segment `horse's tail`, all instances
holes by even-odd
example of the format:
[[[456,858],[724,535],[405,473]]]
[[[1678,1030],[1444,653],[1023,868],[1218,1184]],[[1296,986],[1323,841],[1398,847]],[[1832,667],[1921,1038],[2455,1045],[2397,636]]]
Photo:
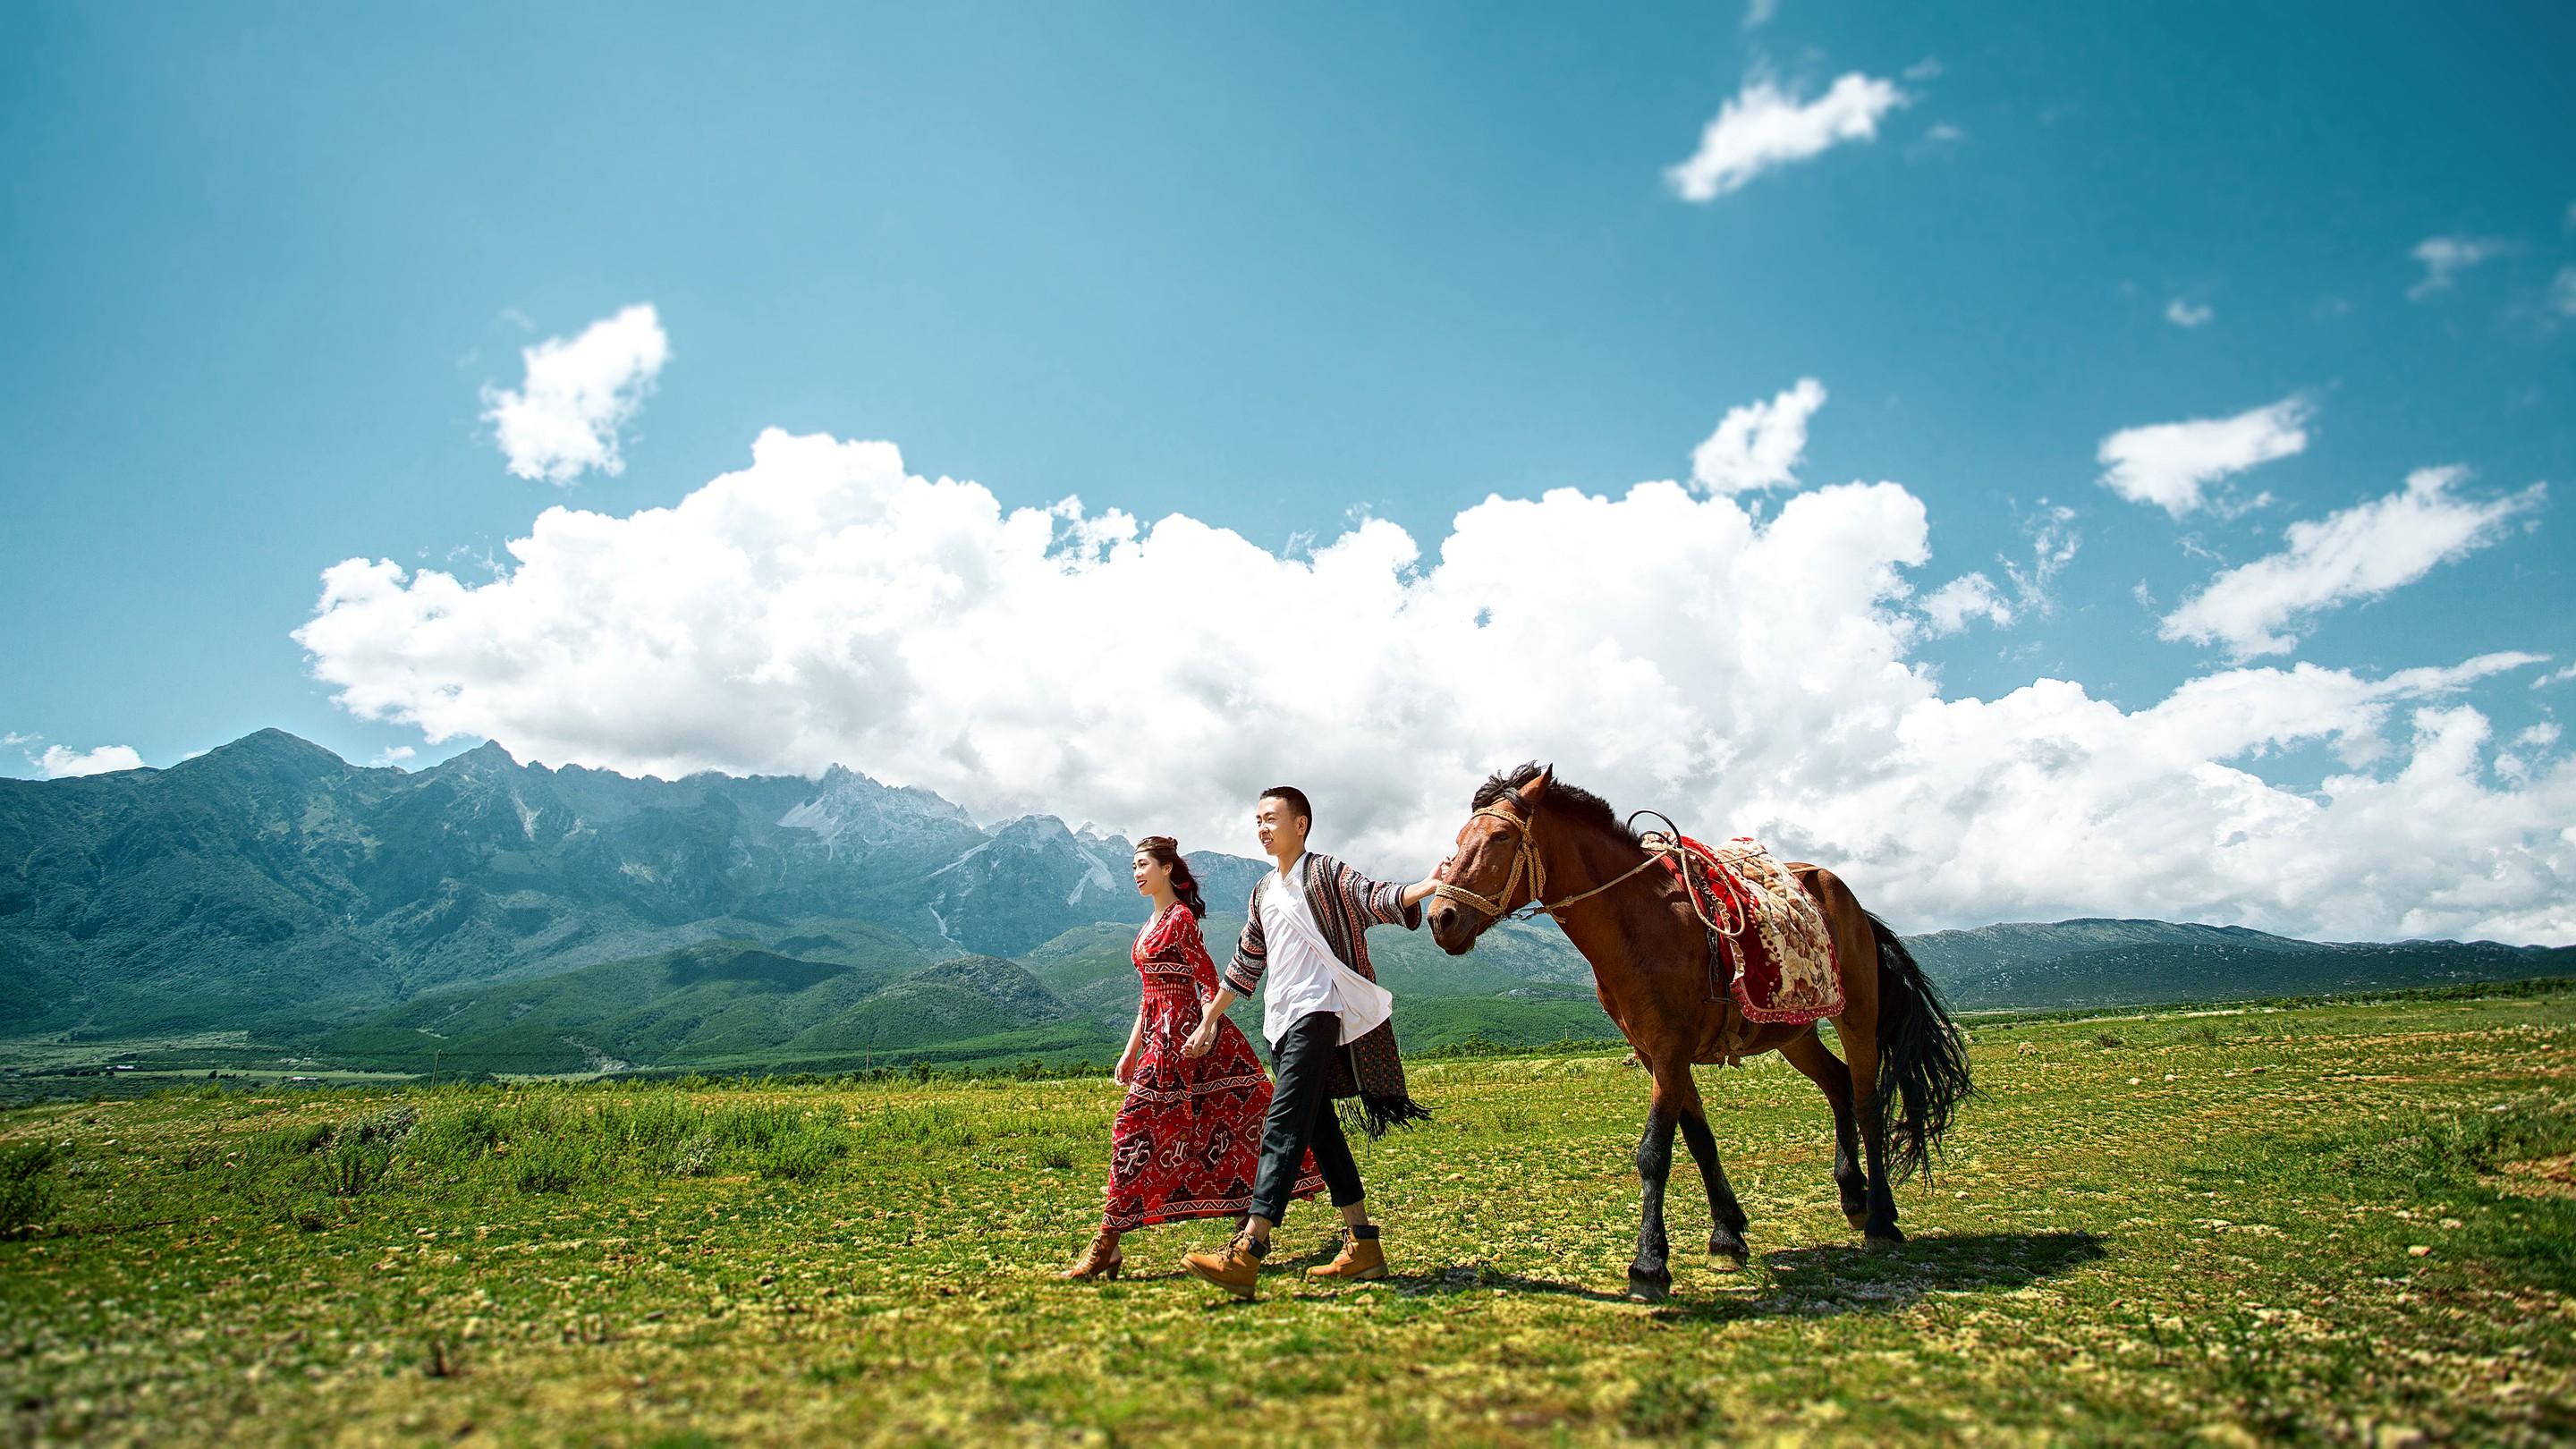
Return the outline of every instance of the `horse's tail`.
[[[1902,1111],[1890,1128],[1889,1179],[1898,1181],[1919,1170],[1929,1181],[1933,1159],[1956,1108],[1973,1092],[1964,1041],[1928,979],[1898,934],[1873,914],[1868,916],[1880,962],[1877,1034],[1879,1050],[1879,1096],[1883,1103],[1893,1098]]]

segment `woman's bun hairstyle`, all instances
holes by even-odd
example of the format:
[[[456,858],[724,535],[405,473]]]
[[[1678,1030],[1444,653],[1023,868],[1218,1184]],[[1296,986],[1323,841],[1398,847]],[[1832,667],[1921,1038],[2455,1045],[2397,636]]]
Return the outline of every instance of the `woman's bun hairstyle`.
[[[1190,910],[1195,918],[1205,919],[1206,909],[1200,888],[1184,857],[1179,853],[1176,840],[1168,836],[1150,836],[1138,841],[1136,848],[1139,853],[1146,854],[1168,869],[1172,886],[1179,901]]]

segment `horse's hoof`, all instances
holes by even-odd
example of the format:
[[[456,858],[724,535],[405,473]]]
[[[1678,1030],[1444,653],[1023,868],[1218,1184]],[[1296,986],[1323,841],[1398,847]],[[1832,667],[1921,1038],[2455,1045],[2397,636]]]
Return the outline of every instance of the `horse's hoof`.
[[[1905,1235],[1896,1226],[1890,1225],[1883,1228],[1865,1233],[1865,1246],[1872,1250],[1890,1249],[1903,1245],[1906,1240]]]
[[[1660,1302],[1669,1296],[1671,1289],[1671,1278],[1669,1272],[1648,1275],[1632,1267],[1628,1275],[1628,1297],[1639,1302]]]
[[[1731,1273],[1741,1270],[1749,1263],[1750,1249],[1739,1235],[1712,1234],[1708,1247],[1709,1265],[1714,1271]]]
[[[1846,1209],[1845,1214],[1850,1227],[1857,1232],[1867,1233],[1869,1225],[1866,1211]]]

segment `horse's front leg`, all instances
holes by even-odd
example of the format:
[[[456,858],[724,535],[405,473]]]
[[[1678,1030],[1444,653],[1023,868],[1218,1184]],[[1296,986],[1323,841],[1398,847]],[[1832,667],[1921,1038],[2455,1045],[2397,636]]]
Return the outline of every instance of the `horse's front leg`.
[[[1712,1267],[1729,1272],[1749,1262],[1749,1248],[1743,1236],[1748,1220],[1727,1178],[1689,1064],[1678,1067],[1669,1092],[1659,1089],[1658,1100],[1668,1100],[1674,1109],[1679,1129],[1702,1175],[1712,1214],[1712,1229],[1708,1247]]]
[[[1671,1167],[1674,1131],[1681,1117],[1681,1094],[1672,1085],[1671,1074],[1677,1070],[1687,1084],[1688,1062],[1653,1061],[1648,1063],[1656,1078],[1648,1120],[1635,1157],[1641,1182],[1641,1220],[1637,1252],[1628,1272],[1629,1296],[1646,1301],[1659,1301],[1669,1294],[1672,1281],[1668,1262],[1669,1244],[1663,1199]]]
[[[1670,1168],[1675,1119],[1659,1105],[1652,1108],[1636,1156],[1642,1187],[1642,1213],[1637,1253],[1628,1271],[1629,1297],[1647,1301],[1659,1301],[1669,1294],[1672,1280],[1668,1265],[1668,1245],[1663,1199]]]
[[[1679,1118],[1679,1128],[1702,1174],[1710,1202],[1713,1223],[1708,1248],[1712,1268],[1732,1272],[1748,1263],[1750,1254],[1744,1235],[1749,1222],[1726,1177],[1705,1112],[1694,1112]]]

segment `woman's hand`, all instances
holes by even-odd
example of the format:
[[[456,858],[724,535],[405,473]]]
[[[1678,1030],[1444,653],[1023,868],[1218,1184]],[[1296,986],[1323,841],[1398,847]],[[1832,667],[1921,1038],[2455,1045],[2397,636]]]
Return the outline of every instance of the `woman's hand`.
[[[1212,1048],[1219,1024],[1225,1019],[1224,1013],[1239,999],[1231,988],[1221,983],[1201,1005],[1201,1016],[1194,1030],[1181,1048],[1184,1057],[1193,1059],[1206,1055]]]
[[[1132,1051],[1123,1055],[1112,1070],[1113,1083],[1123,1086],[1133,1085],[1134,1075],[1138,1066],[1138,1059]]]

